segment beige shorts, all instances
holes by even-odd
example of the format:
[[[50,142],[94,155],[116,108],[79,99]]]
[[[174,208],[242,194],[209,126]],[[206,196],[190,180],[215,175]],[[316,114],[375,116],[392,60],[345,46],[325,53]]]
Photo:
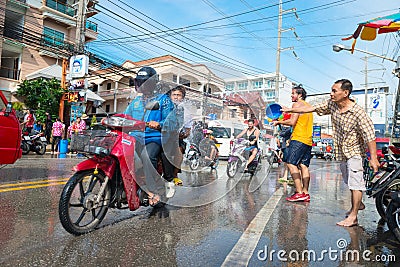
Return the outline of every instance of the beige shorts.
[[[365,183],[363,176],[363,159],[360,157],[352,157],[346,161],[342,161],[340,165],[340,167],[344,183],[347,184],[350,190],[357,190],[364,191],[366,190]]]

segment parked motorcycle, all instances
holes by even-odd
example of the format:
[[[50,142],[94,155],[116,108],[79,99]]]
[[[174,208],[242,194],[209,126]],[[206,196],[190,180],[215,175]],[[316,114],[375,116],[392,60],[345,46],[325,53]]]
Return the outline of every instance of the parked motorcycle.
[[[144,131],[146,126],[145,122],[136,120],[129,116],[121,114],[102,119],[102,123],[108,129],[101,134],[97,131],[96,135],[84,134],[79,136],[82,142],[81,151],[92,155],[92,157],[80,163],[74,167],[75,173],[69,180],[65,186],[62,192],[59,203],[59,217],[62,225],[70,234],[79,235],[87,233],[95,229],[103,220],[109,208],[115,208],[119,209],[128,208],[132,211],[137,209],[142,205],[146,206],[149,204],[140,199],[138,195],[139,186],[136,181],[141,177],[137,177],[138,169],[135,150],[136,141],[134,137],[126,133],[130,131]]]
[[[239,169],[244,168],[247,162],[249,155],[249,151],[244,150],[249,146],[249,141],[243,138],[233,139],[230,154],[228,159],[228,163],[226,171],[229,178],[233,178],[237,173]],[[261,153],[259,149],[254,160],[249,164],[247,172],[253,176],[261,164]]]
[[[388,205],[390,201],[390,196],[391,192],[400,190],[400,161],[396,159],[393,155],[389,155],[387,149],[382,150],[385,158],[381,162],[380,171],[374,175],[368,164],[367,158],[364,162],[364,178],[366,182],[366,194],[370,197],[375,198],[375,202],[376,208],[380,216],[386,221],[386,210]]]
[[[390,202],[387,207],[386,211],[386,215],[388,227],[399,241],[400,241],[400,190],[397,190],[397,191],[390,193]]]
[[[21,146],[23,156],[27,154],[31,151],[35,152],[35,153],[40,155],[44,155],[46,151],[47,141],[46,137],[45,137],[43,132],[39,132],[36,131],[35,130],[33,134],[28,134],[28,132],[24,132],[22,135]]]
[[[211,169],[215,169],[217,168],[219,164],[219,160],[218,147],[220,144],[211,144],[207,142],[207,144],[205,139],[203,139],[198,146],[195,144],[191,143],[189,147],[189,149],[187,153],[186,160],[188,163],[191,170],[196,170],[200,167],[211,167]],[[216,154],[213,160],[208,159],[207,160],[206,155],[210,155],[210,150],[212,145],[216,150]]]

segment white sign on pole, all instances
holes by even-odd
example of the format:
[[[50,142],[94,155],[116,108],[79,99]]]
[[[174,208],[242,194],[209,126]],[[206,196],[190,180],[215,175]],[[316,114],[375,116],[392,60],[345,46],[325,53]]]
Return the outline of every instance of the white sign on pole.
[[[77,56],[72,56],[70,60],[70,72],[71,78],[81,78],[85,76],[88,72],[88,68],[89,60],[88,56],[84,55],[75,55]]]

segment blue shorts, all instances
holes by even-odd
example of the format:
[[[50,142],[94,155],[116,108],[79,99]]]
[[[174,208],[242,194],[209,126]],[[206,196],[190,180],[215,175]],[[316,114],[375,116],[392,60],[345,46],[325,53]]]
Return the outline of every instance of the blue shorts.
[[[287,156],[286,162],[293,165],[298,166],[301,164],[305,165],[305,166],[309,167],[311,158],[311,152],[312,146],[307,145],[301,142],[295,140],[291,140],[289,146],[286,150],[288,151]]]
[[[246,151],[251,151],[255,148],[257,148],[258,151],[258,147],[256,146],[251,146],[244,149]]]

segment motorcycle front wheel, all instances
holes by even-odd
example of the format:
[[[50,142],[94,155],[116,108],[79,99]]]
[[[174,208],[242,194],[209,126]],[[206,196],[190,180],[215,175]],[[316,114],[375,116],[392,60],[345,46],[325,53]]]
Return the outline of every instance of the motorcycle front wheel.
[[[195,153],[189,160],[189,165],[191,170],[197,170],[200,164],[200,158],[199,154]]]
[[[92,231],[101,223],[107,212],[110,201],[111,193],[110,183],[105,184],[103,194],[99,191],[104,184],[106,179],[104,174],[100,171],[96,174],[94,174],[94,169],[81,172],[77,172],[69,179],[62,192],[59,203],[59,216],[61,223],[65,230],[72,234],[77,235],[85,234]]]
[[[35,150],[36,154],[40,155],[44,155],[46,151],[46,144],[41,141],[37,141],[35,144]]]
[[[382,190],[378,193],[376,194],[375,199],[376,208],[378,212],[382,219],[387,220],[386,215],[386,210],[390,200],[390,193],[396,191],[400,191],[400,179],[395,179],[386,188]]]
[[[388,227],[399,241],[400,241],[400,207],[399,207],[392,202],[388,204],[386,212],[387,221]]]
[[[21,147],[22,153],[23,155],[27,155],[29,153],[30,149],[29,145],[27,143],[23,142],[21,142]]]
[[[237,174],[238,170],[238,169],[241,164],[239,164],[240,160],[235,160],[237,161],[232,161],[228,163],[226,172],[227,172],[228,177],[231,178],[232,178]]]

